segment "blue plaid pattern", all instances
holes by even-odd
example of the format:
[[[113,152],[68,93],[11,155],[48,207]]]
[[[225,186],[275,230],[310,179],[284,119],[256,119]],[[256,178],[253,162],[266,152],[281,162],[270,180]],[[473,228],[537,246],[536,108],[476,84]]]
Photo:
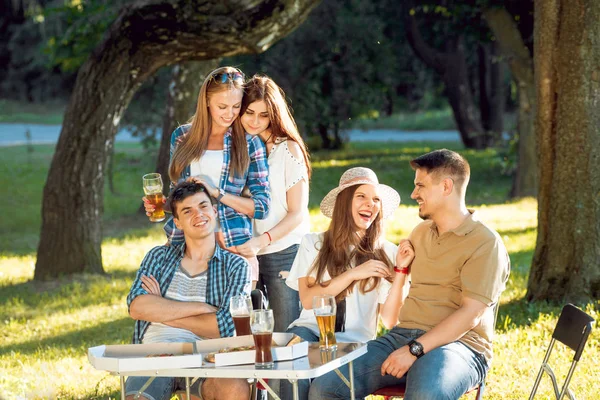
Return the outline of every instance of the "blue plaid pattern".
[[[265,145],[258,136],[246,135],[250,160],[249,168],[243,176],[237,177],[230,171],[231,129],[224,135],[223,167],[219,185],[225,192],[235,195],[240,196],[246,184],[251,192],[255,207],[254,219],[264,219],[268,213],[271,199],[268,177],[268,165]],[[220,202],[217,207],[219,219],[227,247],[240,245],[252,238],[252,219],[246,215],[238,212]],[[171,215],[163,227],[170,243],[179,244],[184,242],[183,232],[176,228]],[[177,146],[177,139],[188,132],[191,124],[181,126],[174,131],[171,137],[170,152],[171,160]],[[188,165],[183,172],[179,182],[190,177],[190,166]],[[172,181],[171,190],[176,185]]]
[[[208,262],[206,303],[218,308],[216,317],[221,337],[229,337],[234,335],[234,325],[229,309],[229,300],[232,296],[250,293],[250,268],[246,259],[222,249],[217,245],[213,256]],[[141,275],[154,276],[159,283],[162,296],[165,295],[176,270],[179,266],[184,255],[185,244],[180,245],[162,246],[155,247],[147,253],[138,271],[127,298],[128,311],[133,300],[138,296],[149,294],[142,288]],[[149,321],[136,320],[132,342],[136,344],[140,343],[150,323]]]

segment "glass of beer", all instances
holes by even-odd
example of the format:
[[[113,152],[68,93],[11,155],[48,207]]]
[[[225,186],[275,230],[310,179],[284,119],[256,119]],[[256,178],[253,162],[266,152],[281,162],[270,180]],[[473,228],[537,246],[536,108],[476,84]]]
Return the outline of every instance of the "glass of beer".
[[[313,297],[313,309],[319,329],[320,335],[319,340],[320,348],[330,349],[333,348],[337,348],[337,344],[335,336],[336,305],[334,296],[327,295]]]
[[[161,176],[159,173],[151,173],[143,176],[143,187],[145,195],[149,202],[154,206],[154,210],[149,218],[151,222],[159,222],[165,220],[165,213],[163,209],[163,184]]]
[[[252,306],[251,297],[244,295],[238,295],[230,298],[230,313],[232,316],[236,332],[236,336],[252,335],[250,325],[250,314],[252,310]]]
[[[255,366],[259,368],[269,368],[273,366],[273,360],[271,351],[272,337],[274,326],[273,310],[269,309],[268,310],[263,309],[259,310],[253,310],[250,315],[250,323],[255,345],[256,356],[255,357]]]

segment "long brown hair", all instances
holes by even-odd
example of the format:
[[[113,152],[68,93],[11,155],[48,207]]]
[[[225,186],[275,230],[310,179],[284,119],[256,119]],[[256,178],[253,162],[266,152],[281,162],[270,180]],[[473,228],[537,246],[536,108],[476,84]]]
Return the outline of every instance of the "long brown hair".
[[[174,152],[169,169],[169,177],[173,182],[177,182],[185,168],[195,160],[202,156],[207,148],[212,126],[212,122],[208,107],[210,97],[215,94],[227,90],[238,89],[243,91],[243,84],[237,79],[233,79],[233,75],[223,83],[220,79],[215,79],[218,75],[241,73],[236,67],[220,67],[211,72],[204,81],[199,92],[195,114],[191,119],[191,127]],[[231,170],[235,176],[242,176],[249,166],[249,158],[245,132],[237,116],[232,125],[232,142],[230,156]]]
[[[353,185],[340,192],[336,198],[333,213],[329,227],[324,233],[322,246],[311,268],[311,272],[316,270],[316,280],[313,286],[318,284],[323,285],[325,271],[327,271],[332,279],[351,269],[351,261],[357,266],[369,260],[374,259],[384,262],[391,271],[393,267],[392,261],[388,257],[383,248],[383,230],[382,221],[383,209],[380,210],[375,220],[366,231],[361,239],[357,234],[358,228],[352,216],[352,203],[355,192],[360,185]],[[377,288],[380,282],[380,278],[372,277],[352,283],[336,297],[337,303],[350,294],[358,282],[360,293],[366,293]]]
[[[302,151],[309,179],[311,175],[311,169],[308,152],[305,144],[299,132],[288,105],[285,99],[285,93],[272,79],[266,76],[258,75],[254,75],[245,85],[245,94],[242,103],[240,115],[243,115],[249,105],[257,101],[264,101],[268,112],[270,123],[270,130],[274,137],[292,140],[297,143]]]

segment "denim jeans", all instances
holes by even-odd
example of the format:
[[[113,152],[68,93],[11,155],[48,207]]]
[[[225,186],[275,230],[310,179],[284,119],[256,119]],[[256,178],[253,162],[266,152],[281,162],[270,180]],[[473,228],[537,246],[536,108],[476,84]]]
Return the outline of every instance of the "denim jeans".
[[[274,332],[285,332],[288,326],[300,316],[300,308],[299,293],[286,285],[285,280],[287,274],[281,274],[282,271],[289,272],[294,261],[299,245],[296,244],[278,252],[262,255],[258,255],[259,267],[259,279],[257,283],[257,288],[263,291],[269,302],[269,307],[273,310],[274,318]]]
[[[185,378],[156,377],[151,383],[141,394],[146,398],[152,400],[169,400],[174,392],[178,390],[185,390]],[[138,394],[140,390],[146,383],[150,377],[132,376],[127,378],[125,388],[126,396]],[[205,379],[206,378],[198,378],[192,385],[189,393],[197,398],[202,398],[201,393],[201,386]]]
[[[383,363],[392,352],[405,345],[412,339],[416,339],[426,332],[421,330],[400,328],[396,327],[387,334],[377,339],[368,342],[368,353],[362,356],[354,361],[354,375],[356,398],[362,398],[383,387],[406,382],[405,400],[458,399],[469,389],[481,383],[485,378],[488,367],[484,357],[459,342],[453,342],[435,349],[416,360],[405,376],[399,379],[389,375],[381,376],[380,368]],[[333,371],[314,380],[311,385],[309,396],[310,400],[325,399],[346,399],[350,397],[350,390]],[[339,369],[348,378],[348,364]]]
[[[309,329],[305,327],[295,326],[287,330],[288,333],[294,333],[306,341],[311,342],[319,342],[319,336],[315,334]],[[287,380],[280,380],[280,398],[283,400],[293,400],[293,385]],[[298,379],[298,400],[307,400],[310,386],[310,379]]]

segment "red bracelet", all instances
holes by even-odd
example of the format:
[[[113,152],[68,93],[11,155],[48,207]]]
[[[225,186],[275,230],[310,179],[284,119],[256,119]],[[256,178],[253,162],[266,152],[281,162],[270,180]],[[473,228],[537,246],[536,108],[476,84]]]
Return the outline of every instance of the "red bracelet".
[[[267,231],[264,233],[268,236],[269,240],[269,246],[272,242],[272,238],[269,232]]]
[[[409,269],[408,267],[400,268],[396,267],[398,266],[394,266],[394,271],[397,273],[401,273],[407,275],[409,274]]]

